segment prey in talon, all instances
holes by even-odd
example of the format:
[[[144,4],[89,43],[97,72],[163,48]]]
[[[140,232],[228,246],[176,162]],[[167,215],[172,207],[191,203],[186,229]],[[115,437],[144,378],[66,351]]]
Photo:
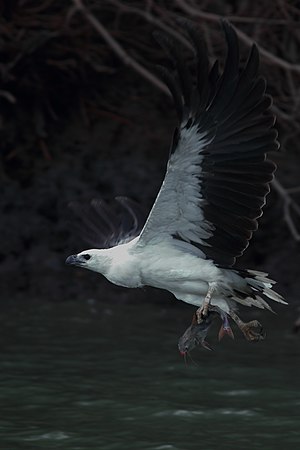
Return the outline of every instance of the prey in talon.
[[[205,315],[199,314],[199,308],[195,313],[191,324],[180,338],[178,344],[179,352],[184,356],[192,350],[198,345],[200,345],[208,350],[213,350],[206,340],[206,337],[214,319],[219,316],[222,320],[222,324],[218,336],[220,341],[226,333],[234,340],[234,335],[229,323],[228,316],[223,310],[218,307],[213,305],[209,305]]]
[[[217,306],[213,305],[209,305],[205,315],[200,307],[199,307],[194,316],[195,320],[198,324],[200,324],[208,318],[208,314],[210,315],[213,313],[221,318],[222,322],[218,335],[219,341],[227,334],[228,335],[233,339],[234,339],[234,335],[229,323],[229,321],[227,313]]]
[[[211,346],[210,346],[206,340],[206,337],[215,317],[216,319],[217,313],[209,311],[207,315],[198,323],[196,315],[193,316],[193,319],[191,324],[180,338],[179,337],[178,346],[179,352],[184,356],[192,350],[198,345],[200,345],[208,350],[212,350]]]
[[[220,341],[227,333],[231,338],[235,338],[233,332],[230,326],[228,317],[230,317],[236,324],[247,340],[253,342],[257,342],[265,339],[266,333],[259,321],[255,320],[248,322],[243,322],[233,309],[229,308],[227,313],[217,306],[209,305],[206,313],[214,312],[218,314],[222,320],[222,324],[218,336]],[[198,324],[201,324],[202,322],[207,316],[203,314],[203,308],[198,308],[194,316]]]
[[[205,315],[199,312],[200,307],[193,316],[192,323],[186,330],[183,335],[179,339],[178,344],[178,348],[181,355],[185,356],[191,352],[195,347],[199,345],[208,350],[213,350],[212,348],[206,340],[209,329],[210,329],[215,318],[219,316],[222,321],[218,336],[219,342],[226,334],[234,340],[234,335],[229,323],[228,315],[230,316],[245,336],[248,341],[256,342],[265,339],[266,334],[261,325],[256,319],[247,323],[243,322],[231,308],[228,313],[228,314],[218,307],[213,305],[209,305]]]

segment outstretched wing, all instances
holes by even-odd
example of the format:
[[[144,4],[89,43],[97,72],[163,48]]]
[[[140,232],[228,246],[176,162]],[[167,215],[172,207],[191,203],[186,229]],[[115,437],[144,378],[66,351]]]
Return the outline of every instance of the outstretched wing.
[[[257,218],[261,216],[275,168],[274,164],[266,159],[266,152],[278,149],[277,132],[273,127],[275,119],[270,111],[271,97],[265,94],[266,82],[258,75],[259,57],[257,47],[253,45],[244,68],[239,70],[239,50],[237,37],[235,31],[227,21],[222,22],[228,48],[227,56],[223,72],[219,74],[217,61],[210,70],[206,50],[198,31],[191,22],[185,21],[183,27],[194,48],[194,70],[196,74],[195,82],[174,41],[163,35],[158,36],[159,43],[165,49],[175,65],[176,76],[164,67],[159,69],[173,96],[181,121],[180,126],[175,131],[172,147],[165,178],[139,239],[141,245],[170,238],[191,244],[201,250],[200,255],[222,266],[232,266],[246,248],[253,232],[257,229]]]
[[[138,204],[126,197],[115,197],[118,203],[110,206],[100,199],[94,199],[89,203],[83,205],[78,202],[71,202],[69,205],[73,212],[78,218],[75,223],[77,230],[85,242],[95,248],[103,249],[128,242],[138,236],[144,223],[144,216]],[[122,205],[122,211],[118,211]]]

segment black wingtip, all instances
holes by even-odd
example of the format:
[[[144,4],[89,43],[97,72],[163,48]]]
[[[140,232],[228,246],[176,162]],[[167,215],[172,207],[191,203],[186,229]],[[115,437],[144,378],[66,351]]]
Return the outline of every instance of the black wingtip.
[[[169,89],[173,97],[176,109],[177,109],[180,121],[183,119],[184,106],[189,109],[190,109],[192,101],[193,84],[190,72],[187,66],[181,51],[181,47],[178,46],[174,39],[166,34],[159,31],[157,31],[152,35],[171,61],[175,69],[175,74],[163,66],[158,66],[157,69],[161,78],[165,83]]]
[[[233,33],[237,34],[236,33],[233,26],[232,25],[226,18],[221,18],[220,21],[221,26],[225,34]]]
[[[233,44],[236,46],[238,46],[238,39],[237,34],[234,27],[233,26],[227,19],[223,18],[221,20],[221,25],[228,45],[232,45]]]
[[[169,90],[172,96],[177,113],[180,121],[182,120],[183,114],[183,101],[180,89],[177,82],[175,78],[169,70],[165,67],[160,65],[156,65],[155,68],[156,73],[157,73],[161,80],[165,83]]]

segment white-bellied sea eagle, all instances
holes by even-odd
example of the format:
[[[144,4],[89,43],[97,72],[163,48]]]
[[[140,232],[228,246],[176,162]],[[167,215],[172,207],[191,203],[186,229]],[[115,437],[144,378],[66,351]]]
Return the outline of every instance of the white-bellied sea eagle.
[[[259,339],[260,335],[252,329],[261,325],[255,320],[246,324],[234,312],[236,304],[271,309],[265,298],[281,303],[286,303],[281,296],[272,289],[273,281],[267,278],[267,273],[251,270],[240,270],[235,267],[236,259],[243,254],[257,226],[257,219],[261,216],[275,168],[274,164],[266,158],[267,153],[278,149],[277,132],[274,128],[275,119],[270,109],[272,100],[266,93],[266,82],[259,74],[259,56],[257,46],[253,45],[244,67],[240,69],[238,39],[232,26],[225,19],[222,23],[228,49],[224,69],[220,72],[217,61],[210,67],[206,49],[198,28],[189,21],[182,21],[182,27],[194,50],[193,67],[188,66],[175,42],[168,36],[159,33],[156,38],[173,63],[174,71],[161,66],[158,70],[171,93],[181,121],[175,131],[165,177],[153,206],[143,227],[138,222],[132,201],[122,197],[118,199],[134,219],[133,227],[127,237],[122,236],[124,230],[115,230],[116,218],[104,202],[95,200],[91,205],[94,217],[85,221],[96,238],[89,241],[96,247],[68,257],[66,263],[101,273],[111,282],[117,285],[132,288],[151,286],[167,290],[178,299],[198,307],[197,314],[199,323],[206,316],[210,308],[220,311],[220,317],[231,316],[249,340]]]

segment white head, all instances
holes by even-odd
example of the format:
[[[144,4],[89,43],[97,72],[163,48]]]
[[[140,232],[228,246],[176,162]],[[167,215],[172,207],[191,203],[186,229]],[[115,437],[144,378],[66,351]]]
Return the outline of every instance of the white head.
[[[106,274],[110,267],[112,259],[107,249],[89,249],[91,250],[86,250],[74,255],[69,256],[66,260],[65,263],[69,265],[73,265],[77,266],[93,271],[100,273],[104,275]]]

